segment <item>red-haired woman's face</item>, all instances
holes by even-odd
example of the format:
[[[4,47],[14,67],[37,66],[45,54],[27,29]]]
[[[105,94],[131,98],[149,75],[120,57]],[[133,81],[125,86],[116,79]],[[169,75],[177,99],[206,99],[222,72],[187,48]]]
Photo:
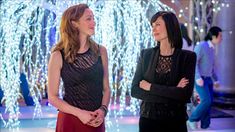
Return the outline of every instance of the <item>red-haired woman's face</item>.
[[[85,9],[84,13],[78,21],[77,24],[78,29],[81,35],[82,34],[90,36],[94,34],[95,32],[95,23],[94,16],[92,10],[91,11],[88,7],[87,9]]]

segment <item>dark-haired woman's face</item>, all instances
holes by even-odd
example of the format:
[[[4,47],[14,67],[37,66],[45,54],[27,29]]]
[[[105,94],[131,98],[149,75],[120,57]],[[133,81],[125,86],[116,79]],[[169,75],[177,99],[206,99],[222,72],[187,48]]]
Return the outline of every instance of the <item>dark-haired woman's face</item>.
[[[155,41],[159,41],[159,42],[163,40],[167,39],[167,32],[166,28],[165,23],[162,17],[161,16],[153,23],[152,24],[152,33],[155,40]]]

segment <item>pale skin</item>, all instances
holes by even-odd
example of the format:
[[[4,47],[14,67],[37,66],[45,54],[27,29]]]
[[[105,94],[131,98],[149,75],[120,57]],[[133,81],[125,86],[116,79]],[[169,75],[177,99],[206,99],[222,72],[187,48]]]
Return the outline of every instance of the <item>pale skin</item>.
[[[222,34],[220,31],[217,37],[216,36],[212,36],[212,38],[211,42],[214,46],[220,44],[222,40]],[[196,84],[199,86],[203,87],[204,83],[203,79],[201,78],[200,78],[196,80]],[[217,88],[220,86],[218,82],[214,82],[214,87]]]
[[[48,66],[48,97],[49,101],[51,104],[62,112],[66,113],[71,114],[80,119],[83,123],[91,126],[96,127],[100,126],[104,121],[105,115],[104,117],[104,112],[100,109],[98,109],[94,111],[89,111],[78,108],[71,105],[66,102],[58,97],[61,72],[60,73],[62,66],[62,57],[60,51],[54,51],[51,55]],[[76,23],[74,20],[73,25],[74,27],[79,29],[80,33],[78,37],[80,38],[80,48],[77,53],[83,53],[88,50],[89,46],[86,41],[87,41],[87,37],[94,34],[94,25],[95,27],[94,17],[92,12],[90,9],[86,9],[82,17]],[[102,60],[104,74],[103,79],[103,93],[102,104],[100,105],[104,105],[108,106],[110,97],[110,91],[108,75],[108,62],[107,51],[105,47],[101,46],[100,47],[100,52]]]
[[[154,37],[155,41],[159,41],[161,43],[160,48],[160,54],[166,56],[172,55],[174,51],[174,48],[171,47],[171,45],[168,40],[166,27],[165,24],[164,19],[163,21],[162,17],[159,17],[152,25],[152,33]],[[143,80],[139,82],[139,87],[147,91],[150,91],[151,85],[152,84],[146,81],[147,80]],[[182,78],[179,82],[177,86],[177,87],[182,88],[184,88],[189,82],[189,80],[185,78]]]
[[[108,77],[109,79],[108,68],[108,62],[107,51],[103,46],[101,49],[101,56],[103,64],[104,77],[103,78],[103,86],[104,84],[103,94],[102,105],[108,106],[110,98],[110,92],[109,81]],[[105,116],[103,111],[100,109],[98,109],[91,114],[96,115],[96,118],[92,121],[88,123],[88,124],[92,126],[97,127],[103,123],[104,121]]]

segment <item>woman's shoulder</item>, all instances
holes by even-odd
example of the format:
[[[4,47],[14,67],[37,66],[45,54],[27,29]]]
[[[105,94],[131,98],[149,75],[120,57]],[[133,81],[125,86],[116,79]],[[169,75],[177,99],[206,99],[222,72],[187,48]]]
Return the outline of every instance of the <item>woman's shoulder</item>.
[[[143,49],[140,51],[146,53],[151,53],[156,51],[158,48],[159,47],[153,47],[149,48]]]
[[[105,46],[98,44],[97,44],[99,52],[100,52],[100,55],[107,55],[107,50]]]
[[[52,65],[56,65],[60,67],[61,68],[62,67],[62,63],[63,59],[62,58],[62,54],[60,50],[55,50],[57,51],[52,51],[51,56],[50,54],[50,59],[49,64]]]
[[[152,47],[150,48],[142,49],[140,53],[140,56],[144,58],[148,58],[149,60],[149,57],[153,56],[157,51],[159,48],[157,47]]]
[[[55,50],[57,51],[52,51],[51,53],[51,57],[56,58],[57,58],[57,59],[62,57],[63,51],[61,50]]]
[[[196,57],[196,53],[194,51],[186,50],[182,49],[181,52],[181,53],[183,56],[194,57],[192,58]]]
[[[100,50],[100,51],[104,52],[107,51],[105,46],[101,45],[102,44],[97,44]]]

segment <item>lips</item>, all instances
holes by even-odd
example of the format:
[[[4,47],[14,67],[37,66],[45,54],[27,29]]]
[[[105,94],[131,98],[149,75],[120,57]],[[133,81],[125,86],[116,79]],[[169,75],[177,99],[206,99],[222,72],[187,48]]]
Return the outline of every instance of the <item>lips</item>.
[[[88,29],[94,30],[96,28],[93,27],[91,28]]]
[[[161,33],[153,33],[154,36],[157,36]]]

